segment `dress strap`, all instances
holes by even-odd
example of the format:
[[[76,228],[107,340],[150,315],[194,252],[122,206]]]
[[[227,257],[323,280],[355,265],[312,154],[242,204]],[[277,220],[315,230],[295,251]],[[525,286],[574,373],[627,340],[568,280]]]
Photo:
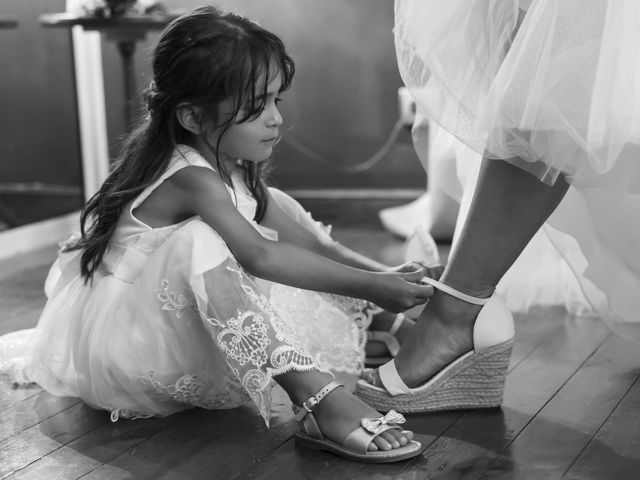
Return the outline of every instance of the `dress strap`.
[[[154,190],[166,180],[178,171],[189,166],[195,166],[207,168],[216,171],[204,158],[197,150],[185,145],[178,145],[175,150],[171,158],[167,169],[150,185],[143,190],[133,202],[131,206],[131,212],[148,198]]]

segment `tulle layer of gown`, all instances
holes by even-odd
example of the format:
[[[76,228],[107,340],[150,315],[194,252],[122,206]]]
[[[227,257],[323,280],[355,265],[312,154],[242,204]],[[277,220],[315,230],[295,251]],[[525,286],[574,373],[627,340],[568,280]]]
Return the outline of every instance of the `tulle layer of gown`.
[[[640,342],[640,149],[640,3],[635,0],[451,0],[396,0],[395,40],[400,74],[418,104],[418,109],[475,152],[491,159],[505,160],[529,172],[550,185],[562,174],[572,186],[543,229],[549,240],[562,255],[594,310],[619,333]]]

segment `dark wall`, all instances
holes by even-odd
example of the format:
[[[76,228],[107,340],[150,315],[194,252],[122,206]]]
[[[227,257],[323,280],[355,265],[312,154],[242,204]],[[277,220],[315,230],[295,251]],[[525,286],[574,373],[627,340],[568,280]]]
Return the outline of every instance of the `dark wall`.
[[[297,65],[297,73],[293,88],[285,94],[283,106],[285,140],[277,146],[273,182],[285,189],[346,188],[424,188],[425,177],[411,145],[408,130],[403,130],[388,155],[376,166],[362,173],[350,174],[339,171],[344,166],[361,162],[375,153],[387,138],[398,117],[397,89],[402,83],[397,71],[392,34],[394,3],[388,0],[219,0],[218,5],[247,15],[282,37]],[[66,28],[45,28],[38,21],[40,14],[64,11],[65,0],[4,0],[0,6],[0,14],[14,17],[18,22],[17,28],[0,29],[0,64],[4,65],[0,78],[0,229],[31,222],[77,210],[82,204],[81,158],[70,31]],[[103,38],[103,56],[107,118],[111,156],[117,155],[124,132],[122,67],[115,44]],[[140,90],[149,82],[150,50],[160,34],[155,32],[137,47],[135,69]],[[192,8],[202,2],[192,0],[166,0],[168,8]],[[292,147],[287,138],[294,139],[326,163],[320,163]],[[12,193],[10,187],[17,183],[36,185],[34,190]]]
[[[0,230],[8,225],[15,226],[77,210],[82,203],[82,177],[70,31],[66,28],[58,29],[43,28],[37,19],[42,13],[63,11],[65,2],[61,0],[3,0],[0,4],[0,14],[17,19],[16,28],[0,29],[0,64],[2,68],[0,75]],[[11,191],[18,184],[28,183],[27,191]],[[41,187],[50,192],[43,195]]]
[[[219,0],[216,5],[247,15],[280,36],[296,62],[297,72],[292,89],[284,95],[283,109],[285,141],[277,145],[273,182],[284,189],[343,188],[425,188],[425,176],[411,145],[409,131],[403,130],[388,155],[376,166],[362,173],[352,174],[340,172],[341,167],[364,161],[377,151],[388,137],[398,117],[397,88],[403,84],[398,73],[393,42],[393,1],[387,0]],[[123,95],[122,69],[115,45],[103,39],[103,55],[109,136],[112,157],[116,155],[124,130],[122,99]],[[160,34],[152,32],[144,43],[139,44],[136,54],[136,71],[140,89],[150,82],[150,50]],[[293,138],[327,163],[321,163],[298,151],[285,140],[289,137]],[[170,0],[163,3],[171,8],[191,8],[203,2]]]

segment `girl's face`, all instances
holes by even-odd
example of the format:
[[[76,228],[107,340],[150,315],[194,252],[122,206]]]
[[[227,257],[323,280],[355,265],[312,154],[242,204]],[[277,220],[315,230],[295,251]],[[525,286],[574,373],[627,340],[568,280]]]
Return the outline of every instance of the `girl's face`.
[[[273,148],[279,138],[279,128],[283,121],[277,106],[279,101],[278,94],[282,84],[279,74],[267,85],[266,100],[264,108],[258,117],[250,119],[242,123],[234,123],[226,133],[221,141],[219,153],[220,157],[223,161],[235,161],[239,159],[256,162],[266,160],[271,156]],[[208,139],[211,144],[216,144],[218,132],[211,132]],[[245,112],[241,110],[239,116],[243,116]],[[262,100],[258,97],[257,101]]]

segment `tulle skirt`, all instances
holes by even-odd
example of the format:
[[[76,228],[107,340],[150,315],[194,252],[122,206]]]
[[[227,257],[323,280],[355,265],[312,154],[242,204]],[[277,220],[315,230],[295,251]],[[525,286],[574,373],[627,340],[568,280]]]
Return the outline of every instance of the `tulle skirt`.
[[[552,185],[561,174],[572,184],[567,194],[544,228],[545,235],[567,262],[570,274],[575,275],[583,294],[597,313],[621,334],[640,341],[640,219],[640,29],[640,3],[634,0],[457,0],[442,2],[435,0],[396,0],[395,40],[400,74],[417,102],[418,109],[475,152],[487,158],[508,161]]]

